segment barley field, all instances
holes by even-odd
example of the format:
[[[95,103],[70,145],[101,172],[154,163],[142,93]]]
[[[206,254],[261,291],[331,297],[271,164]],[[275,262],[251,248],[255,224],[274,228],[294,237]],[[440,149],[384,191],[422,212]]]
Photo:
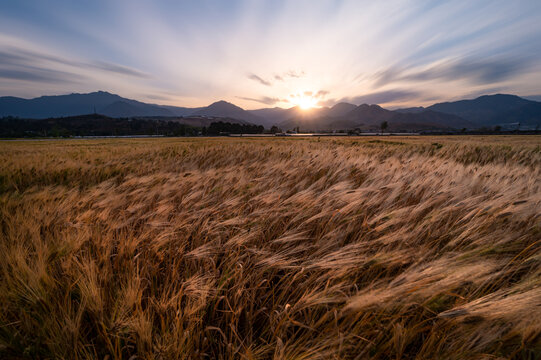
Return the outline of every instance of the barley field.
[[[113,139],[0,142],[0,358],[40,359],[541,359],[541,136],[420,137],[301,138]]]

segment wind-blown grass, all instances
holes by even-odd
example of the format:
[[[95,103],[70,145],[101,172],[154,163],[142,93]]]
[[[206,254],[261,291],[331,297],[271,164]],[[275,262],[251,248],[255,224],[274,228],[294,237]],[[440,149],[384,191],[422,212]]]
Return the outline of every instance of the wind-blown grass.
[[[9,142],[0,143],[0,313],[0,355],[7,357],[50,358],[108,358],[251,359],[479,358],[483,357],[540,358],[541,338],[541,137],[443,137],[397,138],[375,142],[368,139],[176,139]]]

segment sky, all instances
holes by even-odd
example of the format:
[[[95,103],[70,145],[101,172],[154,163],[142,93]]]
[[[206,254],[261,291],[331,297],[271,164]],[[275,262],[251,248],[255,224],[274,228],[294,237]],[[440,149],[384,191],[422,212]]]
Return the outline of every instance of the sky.
[[[205,106],[215,101],[226,100],[248,109],[269,107],[314,106],[331,106],[339,102],[379,104],[389,108],[424,105],[494,93],[510,93],[524,96],[541,97],[541,0],[486,1],[480,0],[429,1],[419,0],[383,1],[267,0],[238,1],[108,0],[78,1],[56,0],[1,0],[0,5],[0,96],[32,97],[102,90],[145,102],[190,107]]]

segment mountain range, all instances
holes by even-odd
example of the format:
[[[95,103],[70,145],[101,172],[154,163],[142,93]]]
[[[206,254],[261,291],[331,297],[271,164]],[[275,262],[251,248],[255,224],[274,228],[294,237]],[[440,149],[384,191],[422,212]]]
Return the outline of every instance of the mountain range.
[[[169,106],[145,103],[102,91],[92,93],[51,96],[44,96],[32,99],[26,99],[14,97],[0,97],[0,116],[11,116],[32,119],[38,119],[96,113],[118,118],[135,117],[161,117],[176,118],[180,121],[197,118],[201,118],[205,124],[209,122],[208,118],[224,118],[235,119],[240,123],[250,123],[264,126],[268,128],[275,125],[285,130],[298,127],[305,131],[350,129],[373,130],[379,129],[382,122],[387,122],[389,130],[397,131],[402,130],[453,129],[489,127],[493,126],[510,127],[516,126],[520,123],[521,128],[537,128],[541,123],[541,102],[528,100],[515,95],[498,94],[481,96],[475,99],[438,103],[430,106],[399,109],[392,111],[379,106],[366,104],[356,105],[342,102],[330,107],[325,107],[303,110],[298,107],[286,109],[277,107],[252,110],[247,110],[225,101],[218,101],[206,107],[193,108]]]
[[[31,99],[26,99],[15,97],[0,97],[0,116],[15,116],[23,118],[33,118],[38,119],[56,117],[74,116],[84,114],[97,113],[112,117],[153,116],[183,116],[188,115],[198,109],[189,108],[166,106],[145,103],[121,97],[121,96],[102,91],[92,92],[93,93],[49,96],[43,96]]]

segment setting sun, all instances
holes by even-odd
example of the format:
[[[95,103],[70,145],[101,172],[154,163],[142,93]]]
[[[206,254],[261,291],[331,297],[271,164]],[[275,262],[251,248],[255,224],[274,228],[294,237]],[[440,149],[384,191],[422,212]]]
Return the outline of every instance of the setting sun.
[[[292,95],[290,98],[290,102],[296,106],[297,106],[303,110],[313,109],[311,108],[317,107],[318,103],[318,99],[313,96],[311,92],[306,92],[296,95]]]

